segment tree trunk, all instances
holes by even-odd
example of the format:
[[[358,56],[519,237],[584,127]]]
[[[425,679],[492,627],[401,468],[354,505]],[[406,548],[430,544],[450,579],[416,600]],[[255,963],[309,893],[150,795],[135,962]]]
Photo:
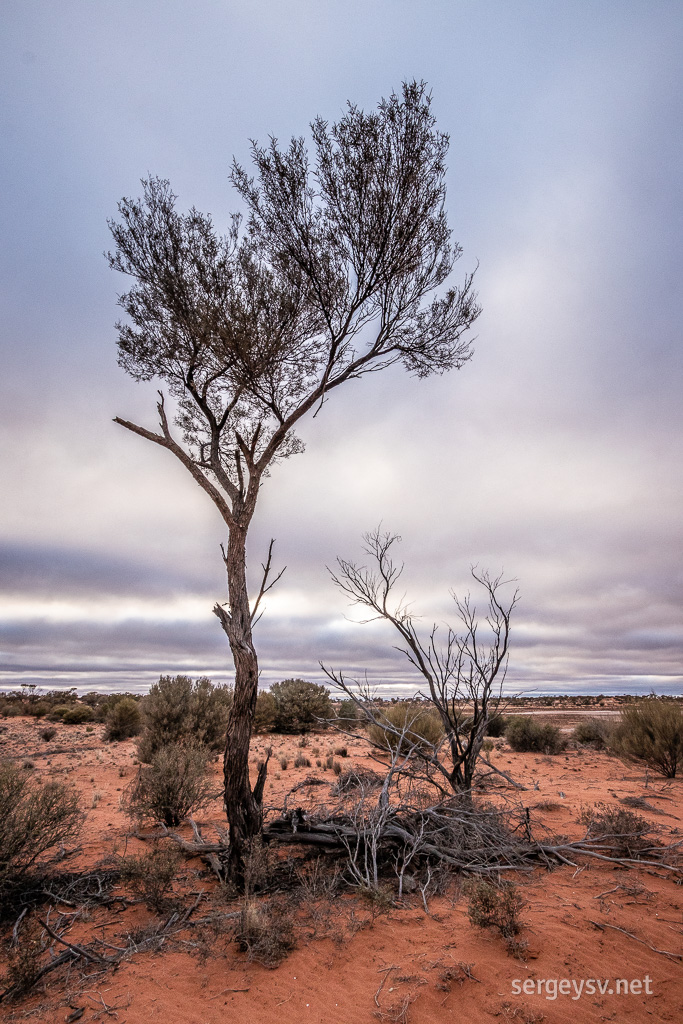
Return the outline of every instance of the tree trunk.
[[[249,776],[249,748],[258,687],[258,661],[252,638],[251,617],[246,579],[246,529],[234,526],[230,530],[228,548],[224,555],[228,579],[229,611],[219,605],[214,609],[229,639],[235,667],[235,681],[234,698],[228,722],[224,758],[224,797],[230,837],[228,869],[231,880],[241,886],[244,880],[244,862],[251,839],[260,833],[262,825],[262,801],[268,762],[260,767],[257,781],[252,789]]]

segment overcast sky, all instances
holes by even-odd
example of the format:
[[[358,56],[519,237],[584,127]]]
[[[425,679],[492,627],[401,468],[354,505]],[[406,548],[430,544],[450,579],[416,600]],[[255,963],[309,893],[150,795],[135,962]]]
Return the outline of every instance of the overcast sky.
[[[209,674],[217,682],[231,679],[229,647],[211,607],[226,594],[219,544],[226,536],[217,512],[171,455],[113,424],[115,414],[155,427],[155,387],[134,383],[116,363],[116,296],[127,287],[102,258],[118,199],[140,193],[140,178],[150,173],[169,178],[182,206],[205,209],[222,229],[239,203],[227,180],[232,155],[247,163],[250,140],[305,134],[314,115],[336,120],[348,99],[368,109],[410,77],[428,81],[439,127],[450,134],[447,210],[454,236],[465,249],[453,281],[475,267],[481,306],[472,360],[461,371],[419,381],[397,369],[348,384],[301,430],[307,451],[276,468],[263,490],[248,552],[254,581],[272,535],[277,565],[288,568],[256,630],[263,685],[291,675],[320,679],[319,661],[404,693],[417,685],[385,625],[359,625],[325,571],[337,555],[360,560],[363,533],[379,523],[402,536],[403,588],[425,624],[454,620],[450,588],[466,593],[471,563],[517,578],[519,591],[508,680],[515,692],[683,692],[683,386],[681,244],[683,8],[678,0],[533,0],[51,0],[4,0],[0,8],[1,108],[0,685],[144,688],[161,673]]]

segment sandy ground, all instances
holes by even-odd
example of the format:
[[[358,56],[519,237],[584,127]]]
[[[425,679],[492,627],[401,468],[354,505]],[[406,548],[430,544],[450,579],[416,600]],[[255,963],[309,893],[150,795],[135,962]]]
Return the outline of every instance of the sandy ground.
[[[246,960],[228,932],[203,943],[192,930],[158,952],[137,954],[112,971],[55,972],[38,993],[20,1002],[0,1005],[0,1020],[62,1022],[82,1007],[81,1021],[117,1021],[121,1024],[216,1024],[231,1021],[255,1024],[362,1024],[380,1020],[426,1024],[451,1021],[579,1022],[608,1021],[680,1021],[683,1015],[683,886],[655,871],[592,864],[537,871],[517,879],[525,900],[522,937],[530,946],[522,961],[509,955],[499,934],[470,925],[457,880],[445,895],[430,898],[426,914],[419,893],[404,897],[400,906],[381,911],[354,895],[312,900],[301,909],[297,948],[274,970]],[[121,794],[135,773],[135,743],[103,744],[99,727],[57,725],[57,736],[49,743],[39,739],[40,724],[31,719],[7,719],[0,737],[0,755],[31,760],[40,776],[73,782],[81,792],[86,818],[81,841],[59,866],[72,871],[91,867],[114,851],[140,852],[144,845],[130,835],[130,823],[120,808]],[[656,825],[664,842],[683,837],[683,783],[666,781],[600,752],[572,750],[554,757],[512,753],[501,741],[492,758],[527,787],[517,798],[531,809],[533,821],[575,838],[584,833],[576,818],[581,809],[599,801],[615,802],[626,796],[644,796],[660,813],[639,811]],[[297,737],[257,737],[253,751],[254,765],[267,746],[274,747],[265,803],[278,808],[287,790],[311,774],[334,784],[334,772],[314,763],[343,742],[349,749],[343,764],[370,763],[366,744],[328,734],[311,736],[302,751]],[[119,905],[118,910],[99,908],[75,920],[68,941],[84,941],[94,933],[116,946],[135,924],[144,925],[153,917],[143,906]],[[215,880],[202,861],[183,861],[179,884],[213,906],[222,899]],[[206,836],[224,821],[219,799],[197,817]],[[635,992],[614,992],[617,978],[636,982]],[[312,759],[312,768],[291,767],[298,752]],[[588,978],[605,983],[605,993],[586,991]],[[317,787],[311,798],[330,801],[327,787]],[[563,978],[572,991],[549,998]],[[290,760],[285,770],[278,763],[283,755]],[[218,790],[221,766],[215,765]]]

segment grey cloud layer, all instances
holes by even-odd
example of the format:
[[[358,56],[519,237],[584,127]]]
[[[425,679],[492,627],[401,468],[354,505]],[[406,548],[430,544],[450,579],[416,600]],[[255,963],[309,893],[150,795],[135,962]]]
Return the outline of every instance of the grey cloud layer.
[[[201,493],[169,456],[111,424],[116,413],[153,426],[155,385],[136,386],[115,366],[115,294],[126,286],[105,268],[106,220],[147,171],[169,176],[183,203],[211,211],[220,226],[236,204],[226,181],[231,155],[248,160],[248,138],[300,134],[315,113],[335,119],[347,97],[367,107],[411,74],[431,82],[439,125],[451,133],[448,209],[455,236],[465,247],[457,278],[477,262],[482,313],[473,360],[460,373],[418,383],[394,371],[349,386],[301,429],[308,451],[275,470],[264,488],[249,551],[253,579],[271,536],[287,573],[258,631],[264,683],[294,673],[318,679],[318,659],[389,683],[410,685],[409,670],[390,649],[393,638],[375,628],[343,626],[347,608],[324,572],[337,556],[360,557],[360,535],[381,521],[403,535],[406,588],[427,623],[452,616],[449,587],[465,592],[472,561],[518,578],[522,596],[508,681],[513,688],[683,689],[683,442],[682,250],[680,221],[683,15],[678,5],[625,4],[513,5],[497,0],[416,5],[400,0],[334,5],[266,0],[245,6],[211,0],[197,13],[180,0],[143,12],[67,0],[60,4],[8,2],[3,9],[2,187],[0,453],[0,686],[33,676],[67,685],[92,678],[127,687],[147,684],[157,671],[194,670],[229,678],[228,650],[210,606],[225,593],[218,547],[225,529]]]

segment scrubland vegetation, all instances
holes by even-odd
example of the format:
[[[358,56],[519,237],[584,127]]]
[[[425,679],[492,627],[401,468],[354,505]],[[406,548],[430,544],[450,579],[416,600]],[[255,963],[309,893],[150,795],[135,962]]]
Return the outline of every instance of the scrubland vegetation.
[[[6,718],[31,715],[56,722],[35,730],[36,741],[55,752],[70,731],[94,727],[112,750],[128,742],[138,764],[121,788],[120,803],[136,845],[133,852],[112,849],[107,859],[77,872],[62,870],[60,860],[78,838],[89,808],[72,783],[47,780],[19,758],[0,766],[0,882],[8,957],[1,1000],[19,999],[65,966],[114,965],[191,930],[190,945],[206,951],[228,939],[247,961],[274,968],[310,934],[310,913],[326,915],[341,898],[359,898],[375,918],[412,902],[429,914],[431,903],[449,893],[464,906],[472,927],[498,936],[503,955],[525,960],[530,945],[525,929],[525,879],[527,871],[571,864],[573,872],[588,862],[642,867],[681,879],[681,842],[638,812],[658,810],[644,797],[594,802],[576,810],[574,836],[556,835],[538,824],[537,813],[557,814],[562,800],[529,802],[529,790],[503,760],[506,750],[544,759],[596,750],[672,778],[680,764],[680,703],[652,698],[635,701],[610,722],[586,716],[569,737],[556,726],[507,706],[493,711],[484,731],[491,736],[469,792],[445,793],[435,758],[444,756],[445,729],[437,710],[426,701],[332,700],[327,688],[300,680],[285,680],[259,695],[264,713],[258,743],[262,758],[271,758],[269,745],[289,740],[293,753],[272,758],[281,773],[295,773],[283,802],[266,815],[261,835],[249,847],[243,891],[233,888],[226,870],[226,828],[214,823],[215,839],[196,818],[221,792],[214,772],[232,691],[203,679],[164,675],[146,696],[15,693],[0,696],[0,706]],[[102,945],[93,934],[84,943],[67,940],[70,919],[45,912],[66,905],[106,914],[113,900],[148,909],[149,925],[120,937],[117,951]],[[209,872],[200,890],[188,885],[188,867],[199,858]],[[63,708],[89,710],[91,720],[64,714]],[[463,704],[462,728],[472,728],[472,716]],[[57,956],[48,949],[63,940]],[[363,749],[364,762],[353,761]]]

